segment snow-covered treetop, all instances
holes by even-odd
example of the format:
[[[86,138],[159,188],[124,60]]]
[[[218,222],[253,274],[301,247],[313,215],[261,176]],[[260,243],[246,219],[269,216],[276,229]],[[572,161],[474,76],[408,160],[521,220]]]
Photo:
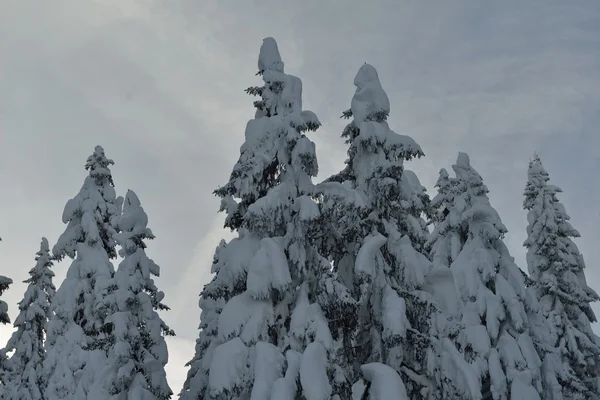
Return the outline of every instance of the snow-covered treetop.
[[[120,232],[115,235],[116,242],[122,247],[118,254],[122,257],[135,253],[138,248],[146,249],[146,244],[142,241],[145,239],[154,239],[155,237],[152,232],[147,226],[148,222],[148,217],[141,205],[139,198],[132,190],[128,190],[124,200],[122,215],[118,218],[117,223]]]
[[[114,161],[110,159],[106,158],[103,147],[98,145],[94,149],[94,153],[90,156],[89,156],[85,165],[85,169],[89,171],[90,176],[95,179],[97,185],[101,186],[105,185],[105,179],[111,186],[115,186],[114,185],[110,169],[109,170],[110,165],[114,165]]]
[[[19,307],[20,313],[15,321],[14,326],[19,328],[8,342],[7,348],[8,352],[18,347],[23,331],[28,331],[38,329],[40,330],[31,333],[34,335],[39,335],[45,330],[48,318],[51,316],[50,305],[53,296],[55,292],[55,287],[52,280],[55,275],[51,268],[53,264],[48,242],[45,237],[41,239],[40,249],[35,256],[36,264],[29,272],[30,277],[23,282],[28,284],[23,300],[19,302]],[[40,349],[43,345],[41,336],[39,339]],[[27,358],[26,354],[21,354],[18,356]],[[36,323],[39,325],[34,329]],[[21,350],[26,353],[26,349]]]
[[[442,168],[439,172],[439,176],[435,186],[438,191],[437,195],[431,200],[431,207],[436,210],[432,218],[435,223],[443,221],[449,212],[452,202],[452,188],[453,182],[446,169]]]
[[[36,254],[36,265],[29,271],[30,277],[25,283],[30,283],[43,284],[43,286],[50,288],[52,294],[54,291],[54,286],[51,281],[55,274],[50,268],[51,268],[53,264],[48,241],[46,237],[42,237],[40,246],[40,250]]]
[[[455,204],[462,212],[467,203],[470,209],[462,213],[462,219],[471,223],[471,232],[480,234],[485,241],[492,239],[499,239],[508,231],[497,212],[490,204],[487,195],[489,191],[481,176],[476,170],[471,167],[469,155],[460,151],[456,163],[452,166],[458,180],[458,185],[463,185],[456,190],[462,193],[460,198],[455,200]]]
[[[26,399],[39,400],[43,399],[42,376],[42,364],[45,358],[44,345],[44,340],[48,319],[52,315],[51,304],[55,291],[52,281],[54,274],[51,269],[53,264],[47,239],[42,237],[40,249],[36,254],[36,264],[29,272],[30,278],[25,281],[28,285],[23,298],[19,303],[19,314],[15,320],[14,326],[16,328],[2,353],[14,352],[6,362],[2,378],[4,386],[4,399]]]
[[[369,64],[365,63],[359,70],[354,79],[354,84],[357,89],[352,99],[351,106],[352,115],[356,121],[379,120],[385,120],[390,112],[390,106],[389,99],[380,82],[378,74],[375,68]]]
[[[138,197],[132,190],[128,190],[124,200],[122,215],[115,219],[114,224],[120,232],[114,235],[116,241],[121,247],[119,254],[123,259],[115,275],[120,290],[129,291],[146,290],[152,298],[152,305],[156,308],[168,311],[168,307],[160,303],[164,297],[164,293],[157,289],[151,276],[160,276],[160,268],[152,259],[148,258],[144,250],[147,246],[143,240],[151,240],[155,238],[151,230],[147,227],[148,217],[144,210]],[[127,287],[129,276],[134,276],[138,279],[145,281],[143,285],[134,289]]]
[[[570,218],[564,207],[557,198],[557,193],[563,192],[559,187],[548,184],[549,175],[545,169],[539,156],[535,155],[534,159],[530,162],[528,170],[528,180],[525,190],[524,208],[528,211],[528,231],[529,239],[523,244],[529,248],[534,247],[538,251],[546,253],[548,245],[557,246],[556,241],[566,241],[551,253],[547,253],[545,257],[556,256],[557,260],[537,259],[544,264],[547,269],[553,261],[559,261],[562,268],[568,268],[567,265],[581,267],[578,257],[573,258],[573,250],[577,256],[579,253],[576,246],[569,238],[579,237],[580,233],[569,224]],[[530,263],[530,274],[537,275],[542,272],[535,266],[539,263]],[[551,240],[551,242],[535,243],[539,240]]]
[[[435,197],[431,200],[432,215],[431,219],[434,225],[434,228],[427,241],[425,247],[429,252],[434,265],[439,266],[449,267],[458,255],[460,249],[459,245],[464,244],[465,236],[461,233],[462,217],[462,212],[466,206],[464,192],[460,192],[459,188],[466,189],[465,185],[460,183],[459,179],[450,177],[446,169],[441,169],[435,186],[438,192]]]
[[[425,155],[422,150],[411,137],[398,134],[390,129],[386,121],[390,111],[389,100],[381,85],[377,72],[374,67],[365,63],[359,70],[354,81],[356,90],[351,102],[351,109],[343,113],[343,116],[348,118],[353,117],[353,121],[345,128],[342,135],[350,143],[348,167],[352,170],[341,173],[356,178],[359,185],[364,184],[364,180],[370,178],[378,170],[380,175],[388,175],[396,180],[402,175],[402,161]]]
[[[467,153],[459,152],[456,163],[452,167],[455,172],[457,179],[461,180],[465,183],[470,187],[478,189],[477,194],[489,193],[489,191],[485,185],[483,184],[483,180],[479,173],[472,168],[470,164],[470,158]]]
[[[528,237],[524,244],[528,249],[527,259],[529,271],[533,279],[544,286],[552,286],[552,292],[568,302],[576,301],[584,310],[590,320],[594,321],[596,318],[588,303],[599,299],[598,295],[587,285],[583,272],[585,268],[585,262],[576,245],[571,238],[580,237],[579,233],[569,222],[570,218],[564,206],[557,198],[557,193],[563,192],[559,187],[549,184],[549,174],[544,168],[540,157],[536,155],[529,165],[528,172],[528,180],[525,190],[524,208],[528,211],[528,220],[529,224],[527,228]],[[561,278],[556,282],[547,280],[551,274]]]
[[[543,196],[549,196],[549,200],[553,203],[559,203],[556,194],[562,192],[561,188],[548,183],[549,179],[549,175],[543,166],[541,158],[536,154],[533,159],[529,164],[528,171],[528,181],[526,185],[525,192],[524,208],[527,210],[547,206],[542,203],[544,199]],[[579,233],[570,226],[563,225],[562,228],[569,228],[569,235],[573,237],[579,237]],[[560,214],[560,218],[564,220],[569,220],[570,218],[562,208],[556,211]],[[537,212],[542,211],[538,209]]]
[[[590,305],[591,302],[600,300],[598,294],[587,285],[584,273],[585,265],[584,260],[572,238],[579,237],[579,233],[571,225],[564,206],[560,202],[557,197],[561,189],[548,183],[549,175],[543,166],[540,157],[536,155],[529,165],[525,193],[524,207],[528,212],[527,238],[523,245],[527,248],[527,262],[533,288],[540,299],[541,311],[550,324],[537,336],[550,338],[545,345],[549,347],[554,347],[560,358],[555,361],[545,376],[560,381],[563,393],[569,393],[568,398],[587,399],[594,398],[591,394],[597,394],[600,386],[600,339],[592,330],[591,323],[596,321],[596,317]],[[590,379],[593,375],[596,379]]]
[[[0,323],[5,324],[10,323],[10,319],[8,315],[8,306],[5,301],[0,300]],[[0,297],[6,289],[7,290],[9,286],[13,283],[12,279],[0,275]],[[0,240],[1,242],[1,237]]]
[[[160,317],[156,310],[170,310],[162,301],[165,293],[158,290],[152,276],[160,276],[160,267],[146,255],[144,239],[155,239],[151,231],[147,228],[148,218],[137,195],[129,189],[124,200],[122,213],[115,221],[115,225],[119,231],[115,236],[116,241],[122,248],[119,253],[123,259],[114,275],[107,294],[103,300],[103,306],[107,315],[105,322],[115,344],[108,349],[109,363],[103,374],[103,384],[115,398],[166,399],[171,398],[172,392],[167,382],[164,367],[168,360],[168,352],[164,336],[171,336],[175,334]]]
[[[389,128],[387,120],[390,109],[389,100],[381,85],[377,72],[373,66],[365,63],[358,71],[354,80],[356,90],[351,102],[351,109],[343,113],[343,117],[354,119],[345,127],[342,135],[350,145],[345,169],[327,180],[339,182],[350,181],[354,187],[364,198],[365,205],[375,211],[378,217],[389,221],[395,219],[403,233],[408,233],[415,243],[424,242],[423,225],[419,219],[421,214],[429,205],[429,199],[415,174],[411,172],[404,173],[403,161],[424,155],[420,147],[411,137],[398,134]],[[323,186],[323,191],[331,191],[335,188]],[[323,193],[326,200],[330,193]]]
[[[265,70],[270,70],[279,72],[284,73],[284,64],[281,58],[276,41],[273,37],[268,37],[263,39],[263,43],[260,49],[258,63],[258,68],[260,73],[264,73]]]
[[[240,157],[232,172],[228,183],[214,192],[222,198],[221,210],[228,214],[225,225],[233,229],[240,228],[249,206],[267,195],[270,189],[286,181],[290,184],[281,185],[280,191],[291,190],[290,195],[296,198],[298,188],[303,193],[311,193],[313,185],[310,178],[317,175],[318,167],[314,143],[305,136],[305,132],[316,130],[321,124],[316,115],[310,111],[302,110],[302,83],[299,78],[285,73],[277,45],[273,38],[265,38],[261,47],[258,64],[264,85],[247,89],[247,93],[261,97],[261,100],[255,101],[256,117],[248,122],[245,131],[245,141],[240,150]],[[274,204],[263,204],[271,209]]]
[[[113,238],[115,231],[111,224],[111,220],[117,215],[118,209],[112,176],[109,166],[114,162],[106,157],[102,146],[96,146],[93,154],[86,160],[85,169],[89,172],[79,193],[72,199],[67,202],[62,217],[63,223],[68,224],[64,232],[59,238],[53,249],[54,258],[60,260],[66,256],[75,258],[77,243],[87,243],[91,246],[98,244],[102,246],[110,258],[116,257],[115,244]]]

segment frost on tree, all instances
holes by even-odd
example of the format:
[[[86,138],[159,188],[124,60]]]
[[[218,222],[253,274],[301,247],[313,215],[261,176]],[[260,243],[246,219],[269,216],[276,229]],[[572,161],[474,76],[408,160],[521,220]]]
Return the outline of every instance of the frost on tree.
[[[239,159],[232,171],[229,182],[214,192],[222,199],[222,211],[226,212],[225,225],[238,233],[238,237],[218,247],[213,266],[213,279],[203,290],[200,301],[201,312],[200,333],[190,370],[181,395],[182,399],[295,399],[303,396],[308,400],[348,398],[352,386],[346,374],[348,369],[338,331],[355,316],[354,301],[332,271],[329,262],[320,255],[314,243],[320,234],[320,210],[314,199],[315,189],[312,180],[318,169],[314,143],[305,134],[316,129],[321,125],[314,113],[302,110],[302,82],[296,77],[286,74],[276,43],[273,38],[266,38],[261,48],[258,65],[264,84],[247,90],[249,94],[259,96],[260,100],[255,101],[256,115],[247,125]]]
[[[435,382],[443,373],[441,363],[447,348],[436,345],[451,330],[450,318],[437,308],[434,296],[421,290],[432,265],[422,252],[428,235],[424,215],[431,219],[429,198],[415,174],[404,168],[404,162],[423,155],[421,148],[412,138],[398,134],[391,130],[387,122],[390,109],[388,97],[382,87],[376,69],[366,63],[359,70],[354,81],[356,89],[350,108],[342,116],[353,119],[342,132],[349,146],[345,169],[319,185],[320,203],[327,231],[321,242],[323,252],[332,259],[336,270],[359,301],[358,323],[349,334],[350,338],[349,354],[353,362],[353,382],[360,382],[362,364],[381,363],[391,367],[404,380],[409,398],[463,398],[460,390],[452,388],[452,380],[445,378],[451,384],[443,388]]]
[[[537,312],[536,304],[525,287],[523,273],[515,263],[502,239],[507,230],[491,205],[487,196],[488,190],[481,177],[470,165],[469,156],[461,152],[453,168],[457,177],[450,179],[443,170],[438,185],[443,201],[435,198],[433,202],[437,209],[444,209],[445,218],[439,218],[432,236],[434,254],[432,258],[438,266],[443,266],[450,262],[458,294],[462,304],[462,327],[456,340],[469,366],[475,369],[473,376],[481,382],[485,382],[484,389],[489,391],[495,400],[517,399],[539,399],[541,392],[540,368],[541,362],[532,338],[529,317]]]
[[[53,248],[53,255],[58,261],[67,256],[73,259],[65,277],[54,297],[53,308],[54,314],[48,324],[44,370],[47,397],[54,399],[85,398],[94,378],[99,375],[104,366],[107,343],[107,335],[101,330],[105,325],[105,315],[102,311],[103,295],[114,273],[114,269],[110,259],[116,256],[114,237],[116,231],[112,225],[118,213],[119,207],[114,188],[110,167],[114,162],[106,157],[101,146],[97,146],[85,165],[85,169],[89,172],[79,193],[66,204],[63,214],[63,222],[68,225]]]
[[[156,238],[147,226],[148,217],[135,193],[129,189],[124,200],[122,214],[116,220],[114,224],[119,233],[115,234],[115,240],[120,247],[119,254],[122,260],[109,285],[103,304],[103,310],[107,315],[104,329],[110,337],[110,346],[108,352],[108,367],[103,371],[101,379],[93,390],[96,396],[105,391],[113,398],[150,399],[162,400],[171,398],[172,392],[167,382],[165,367],[168,361],[168,352],[164,336],[171,336],[175,334],[159,316],[158,311],[170,309],[162,303],[165,294],[158,289],[152,277],[160,276],[160,267],[146,255],[146,241]]]
[[[3,352],[13,352],[12,356],[6,362],[5,373],[3,377],[4,387],[2,398],[14,400],[26,399],[37,400],[43,399],[43,375],[42,366],[45,356],[43,345],[47,326],[47,322],[51,315],[50,306],[55,290],[52,280],[54,276],[48,242],[46,238],[42,238],[40,249],[35,258],[36,264],[29,272],[30,278],[23,282],[28,284],[23,300],[19,302],[19,314],[15,320],[14,325],[16,329],[9,340]]]
[[[539,340],[545,345],[545,353],[543,368],[545,384],[544,399],[597,399],[600,392],[600,338],[594,334],[590,324],[597,320],[589,303],[600,300],[598,296],[587,284],[584,273],[585,265],[583,258],[572,239],[580,235],[571,225],[563,204],[556,197],[563,190],[548,183],[549,177],[538,155],[529,164],[527,184],[525,190],[524,208],[528,211],[527,239],[524,244],[527,249],[527,261],[533,289],[538,297],[543,315],[549,323],[541,332]]]

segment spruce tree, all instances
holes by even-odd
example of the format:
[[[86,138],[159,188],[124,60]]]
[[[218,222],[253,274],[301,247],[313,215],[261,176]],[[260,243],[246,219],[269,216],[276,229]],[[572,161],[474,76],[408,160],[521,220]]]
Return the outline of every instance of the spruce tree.
[[[3,382],[6,371],[6,366],[5,362],[7,357],[4,351],[0,349],[0,397],[4,391],[4,387]],[[6,302],[0,300],[0,324],[6,324],[10,323],[10,319],[8,313],[8,306]],[[0,297],[4,291],[8,289],[13,282],[10,278],[0,275]]]
[[[570,219],[563,205],[558,199],[557,194],[563,192],[560,188],[548,183],[549,177],[538,155],[529,163],[528,180],[525,190],[524,208],[528,211],[527,239],[524,244],[527,249],[527,262],[533,288],[540,302],[542,314],[548,321],[548,325],[540,333],[540,342],[546,342],[543,369],[545,389],[543,398],[552,400],[565,399],[598,399],[600,391],[600,339],[592,330],[591,323],[598,321],[589,303],[599,300],[598,294],[587,285],[584,273],[585,265],[584,260],[573,240],[581,235],[570,225]]]
[[[45,345],[47,353],[44,368],[46,388],[45,396],[54,399],[85,398],[95,378],[105,368],[107,344],[107,335],[101,330],[105,325],[105,314],[101,312],[103,295],[114,273],[114,268],[110,259],[116,257],[114,237],[116,231],[112,225],[119,209],[110,168],[113,162],[105,156],[103,148],[98,145],[85,164],[85,169],[89,172],[79,193],[66,204],[63,214],[63,222],[68,225],[53,249],[53,258],[60,260],[67,256],[73,259],[66,276],[56,293],[53,305],[54,314],[48,324],[47,339]]]
[[[438,220],[428,245],[432,250],[431,258],[442,265],[449,263],[455,277],[456,289],[461,301],[462,327],[456,340],[466,360],[475,370],[474,377],[485,391],[490,391],[494,399],[540,399],[541,389],[540,369],[541,361],[533,341],[529,317],[537,312],[536,303],[526,289],[523,274],[514,261],[502,239],[507,231],[496,211],[491,207],[487,194],[488,190],[479,174],[471,167],[468,155],[460,153],[453,168],[457,177],[451,178],[442,170],[438,184],[439,196],[433,202],[437,209]]]
[[[318,168],[314,143],[307,138],[306,132],[315,130],[321,125],[314,113],[302,110],[302,83],[298,78],[284,73],[284,66],[274,39],[266,37],[260,50],[258,68],[264,85],[247,89],[248,94],[260,96],[260,100],[255,101],[256,115],[247,125],[240,156],[226,185],[214,191],[222,200],[222,210],[226,212],[225,225],[239,233],[237,238],[219,247],[213,266],[214,277],[201,294],[201,330],[194,357],[181,397],[187,399],[295,399],[303,396],[308,400],[350,398],[350,383],[345,373],[347,369],[340,341],[335,338],[341,321],[354,317],[354,302],[332,271],[329,262],[318,253],[314,241],[322,227],[316,223],[320,216],[319,209],[313,198],[315,191],[311,178],[317,174]]]
[[[218,342],[218,322],[219,316],[224,306],[233,296],[241,294],[245,291],[245,281],[243,277],[243,271],[247,270],[247,259],[235,257],[234,254],[251,254],[256,251],[255,243],[241,232],[239,237],[234,239],[229,244],[222,240],[215,252],[211,272],[214,276],[211,281],[204,288],[200,296],[199,306],[201,310],[199,330],[199,336],[196,340],[194,357],[185,365],[190,367],[183,388],[179,395],[181,400],[194,400],[203,399],[208,388],[209,370],[212,358],[212,354]],[[236,266],[238,267],[236,275]]]
[[[162,303],[165,294],[158,290],[152,277],[160,275],[160,267],[146,256],[146,240],[151,240],[155,238],[151,230],[147,228],[148,218],[136,194],[130,189],[125,196],[122,214],[116,220],[115,226],[119,232],[114,237],[120,247],[119,254],[122,260],[109,285],[104,301],[103,311],[107,314],[105,330],[110,336],[107,366],[99,383],[94,389],[98,393],[107,392],[106,398],[133,398],[162,400],[171,398],[172,393],[166,378],[165,366],[168,360],[168,353],[164,335],[172,336],[174,333],[159,316],[158,311],[170,309]]]
[[[8,306],[6,302],[0,300],[0,324],[6,324],[10,323],[10,319],[8,315]],[[8,278],[4,276],[0,275],[0,296],[6,291],[13,282],[12,279]],[[1,242],[1,237],[0,240]]]
[[[455,189],[459,180],[450,177],[446,169],[441,169],[435,186],[438,191],[437,195],[432,199],[431,204],[433,211],[432,221],[434,228],[425,246],[434,265],[438,266],[449,267],[456,258],[466,239],[461,237],[460,214],[459,210],[453,204],[455,194]]]
[[[452,324],[449,317],[438,308],[434,298],[422,290],[432,265],[422,252],[428,235],[424,215],[431,217],[429,199],[416,174],[404,168],[404,162],[423,155],[421,148],[412,138],[398,134],[391,130],[387,122],[390,109],[389,100],[381,85],[377,72],[371,65],[365,64],[359,70],[354,81],[356,88],[350,110],[344,112],[342,116],[353,119],[342,132],[349,146],[345,169],[320,185],[321,207],[328,230],[322,239],[323,252],[331,258],[336,269],[359,303],[358,324],[345,334],[350,336],[350,346],[346,346],[353,363],[353,380],[360,386],[359,374],[368,379],[360,365],[386,364],[404,379],[408,399],[462,398],[468,390],[460,387],[456,376],[441,364],[452,365],[454,359],[462,363],[461,357],[448,358],[450,353],[459,355],[451,342],[444,341]]]
[[[16,319],[14,325],[16,329],[9,340],[5,349],[6,353],[15,351],[6,363],[6,373],[4,377],[4,392],[2,398],[8,400],[19,400],[23,399],[40,400],[44,398],[44,390],[42,366],[45,358],[44,345],[47,323],[51,315],[50,305],[55,291],[52,281],[54,274],[51,269],[53,265],[47,239],[42,237],[40,249],[35,258],[36,264],[29,272],[30,278],[23,282],[28,284],[23,300],[19,302],[19,314]]]

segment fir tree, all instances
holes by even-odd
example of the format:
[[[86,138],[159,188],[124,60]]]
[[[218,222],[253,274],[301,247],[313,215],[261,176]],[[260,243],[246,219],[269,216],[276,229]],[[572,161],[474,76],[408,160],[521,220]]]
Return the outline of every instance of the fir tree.
[[[43,345],[48,321],[51,316],[50,306],[55,290],[52,280],[54,276],[48,242],[46,238],[42,238],[40,249],[35,258],[36,264],[29,272],[30,278],[23,282],[28,284],[23,300],[19,304],[19,314],[16,319],[14,325],[16,329],[4,349],[6,353],[15,351],[6,363],[6,374],[4,378],[4,387],[3,399],[18,400],[24,399],[37,400],[43,399],[43,375],[42,366],[45,356]]]
[[[47,385],[45,395],[54,399],[85,398],[95,378],[102,370],[106,361],[106,334],[101,331],[105,324],[105,315],[101,312],[103,295],[115,271],[110,259],[116,256],[115,243],[113,238],[116,232],[112,225],[119,208],[115,193],[110,167],[114,162],[106,158],[103,148],[98,145],[87,161],[85,167],[89,172],[79,193],[66,204],[63,215],[63,221],[68,226],[53,248],[53,255],[58,261],[67,256],[73,259],[66,276],[56,293],[53,305],[54,314],[48,324],[47,339],[45,345],[47,353],[44,368],[45,381]]]
[[[350,399],[350,383],[345,375],[344,357],[335,335],[338,327],[333,315],[340,319],[351,318],[354,312],[352,299],[331,271],[330,265],[318,252],[313,242],[320,227],[314,222],[320,218],[318,206],[312,198],[315,189],[311,180],[317,173],[318,168],[314,145],[304,133],[318,129],[320,123],[314,113],[302,110],[302,83],[298,78],[286,74],[276,43],[272,38],[266,38],[261,48],[258,67],[265,85],[248,89],[248,93],[261,97],[255,102],[256,114],[246,127],[246,140],[228,183],[214,192],[222,199],[222,210],[226,212],[226,226],[238,231],[239,236],[230,243],[220,246],[213,265],[214,280],[201,293],[202,320],[200,336],[195,357],[190,363],[196,376],[189,376],[181,396],[188,399],[294,399],[303,396],[308,400],[328,398]]]
[[[255,240],[251,240],[242,230],[237,238],[227,244],[223,239],[215,251],[211,271],[214,275],[213,279],[204,288],[200,296],[199,306],[201,310],[200,319],[199,336],[196,340],[194,357],[185,365],[190,367],[180,395],[180,400],[194,400],[203,399],[208,388],[209,371],[213,352],[218,342],[218,322],[220,314],[224,306],[231,298],[244,292],[245,288],[244,271],[247,270],[248,260],[235,255],[253,254],[257,249]]]
[[[0,396],[3,395],[4,387],[3,382],[6,371],[6,367],[5,362],[7,357],[4,351],[0,349]],[[0,324],[6,324],[10,323],[10,319],[8,315],[8,306],[6,302],[0,300]],[[13,282],[10,278],[0,275],[0,297],[4,291],[8,289]]]
[[[122,260],[109,286],[104,302],[103,310],[107,313],[105,330],[112,337],[108,353],[108,367],[104,370],[103,379],[96,391],[100,393],[105,389],[113,399],[127,398],[154,399],[161,400],[171,398],[172,392],[168,384],[164,367],[168,360],[168,353],[164,335],[172,336],[174,333],[159,316],[158,311],[170,309],[162,303],[164,295],[156,286],[152,277],[160,275],[160,267],[147,257],[145,240],[151,240],[155,238],[151,230],[147,228],[148,218],[136,194],[129,189],[125,197],[122,215],[116,219],[115,226],[119,232],[115,236],[116,241],[121,247],[119,254]]]
[[[529,317],[537,312],[535,300],[526,291],[523,273],[514,262],[503,240],[506,229],[487,197],[488,190],[479,174],[471,167],[469,157],[463,153],[459,153],[457,162],[453,167],[457,177],[449,179],[443,171],[438,186],[444,201],[435,198],[433,203],[443,207],[445,218],[440,218],[430,240],[430,246],[433,250],[432,259],[445,266],[450,261],[462,307],[462,328],[456,340],[460,346],[465,358],[475,370],[473,375],[479,385],[490,391],[494,399],[540,399],[541,383],[539,370],[541,361],[533,342]]]
[[[449,267],[456,258],[466,239],[465,237],[461,237],[461,227],[460,212],[453,205],[456,187],[458,183],[457,179],[451,178],[445,169],[441,169],[435,186],[438,190],[438,194],[432,199],[431,204],[433,211],[432,221],[435,226],[425,246],[434,265]]]
[[[561,189],[548,183],[549,177],[538,155],[529,163],[528,180],[525,190],[524,208],[528,211],[527,239],[524,244],[527,249],[527,261],[533,289],[539,299],[543,316],[547,319],[548,323],[540,333],[540,342],[547,342],[543,368],[545,389],[543,398],[552,400],[565,399],[596,399],[600,390],[600,338],[594,334],[591,325],[597,319],[589,303],[600,300],[598,296],[587,284],[584,273],[585,265],[583,258],[572,239],[579,237],[579,233],[571,226],[564,205],[556,198]]]
[[[320,185],[322,210],[329,228],[322,241],[323,252],[333,259],[335,267],[347,286],[351,288],[359,302],[358,324],[350,332],[354,375],[353,380],[357,380],[361,364],[380,363],[390,366],[405,379],[408,398],[451,398],[450,392],[461,398],[462,392],[452,388],[452,383],[440,390],[436,389],[436,379],[445,379],[440,363],[449,349],[441,343],[450,326],[449,318],[437,309],[434,298],[421,291],[432,266],[422,252],[428,234],[423,216],[431,216],[428,196],[414,173],[404,168],[404,162],[423,155],[422,150],[412,138],[398,134],[390,129],[387,120],[390,111],[389,100],[380,83],[377,71],[367,63],[359,69],[354,81],[356,91],[349,110],[343,113],[344,117],[353,118],[342,133],[349,146],[346,168]]]
[[[8,315],[8,306],[6,302],[0,300],[0,324],[6,324],[10,323],[10,319]],[[4,292],[4,291],[8,289],[11,284],[13,283],[12,279],[0,275],[0,297]],[[1,242],[1,237],[0,240]]]

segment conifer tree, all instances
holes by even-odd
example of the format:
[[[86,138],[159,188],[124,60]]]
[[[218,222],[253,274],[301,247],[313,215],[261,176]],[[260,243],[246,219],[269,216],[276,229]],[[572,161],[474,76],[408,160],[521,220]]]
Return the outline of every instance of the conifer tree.
[[[542,314],[549,322],[539,335],[541,343],[546,341],[543,369],[545,389],[543,398],[551,400],[574,399],[597,399],[600,395],[600,338],[594,333],[590,325],[597,319],[589,303],[600,300],[596,292],[587,285],[584,273],[585,266],[584,259],[572,239],[580,236],[570,223],[570,219],[563,205],[558,199],[557,194],[563,192],[560,188],[548,183],[550,177],[543,166],[538,155],[529,163],[528,180],[525,190],[524,208],[528,211],[527,239],[524,244],[527,249],[527,262],[533,288],[540,302]]]
[[[450,177],[446,169],[441,169],[435,186],[438,190],[437,195],[432,199],[431,204],[433,212],[432,220],[434,228],[425,246],[434,265],[438,266],[450,267],[464,244],[466,238],[461,237],[460,214],[453,203],[455,194],[455,189],[459,180]]]
[[[40,249],[35,258],[36,264],[29,272],[30,278],[23,282],[28,284],[23,300],[19,304],[19,314],[16,319],[14,325],[16,329],[9,340],[4,352],[14,352],[6,362],[3,399],[10,400],[19,400],[23,399],[38,400],[43,399],[43,375],[42,366],[45,356],[43,345],[48,321],[51,315],[50,307],[55,288],[52,282],[54,275],[48,242],[46,238],[42,238]]]
[[[357,381],[359,373],[366,379],[362,364],[386,364],[404,378],[408,399],[463,398],[467,390],[460,389],[457,377],[447,368],[442,368],[443,361],[450,366],[454,361],[463,362],[451,342],[444,341],[451,324],[448,317],[437,308],[434,298],[421,290],[431,269],[431,264],[422,252],[428,235],[423,215],[431,216],[428,196],[414,173],[404,168],[404,162],[423,155],[422,150],[412,138],[398,134],[391,130],[387,122],[390,109],[389,100],[381,85],[377,72],[371,65],[365,64],[359,70],[354,81],[356,91],[351,103],[351,109],[343,113],[343,117],[354,118],[344,130],[343,135],[349,145],[348,156],[345,169],[319,186],[322,198],[321,205],[328,229],[322,241],[323,252],[333,260],[336,269],[348,287],[352,289],[359,303],[358,323],[350,333],[351,339],[350,353],[353,361],[353,380]],[[455,357],[449,360],[450,351]]]
[[[119,254],[122,260],[108,288],[104,301],[103,311],[108,315],[105,320],[105,331],[109,333],[111,342],[108,353],[108,367],[104,370],[102,379],[95,388],[96,393],[108,392],[105,398],[131,398],[164,400],[171,398],[172,393],[166,378],[165,366],[168,360],[168,353],[164,335],[172,336],[174,333],[159,316],[158,311],[170,309],[161,302],[165,294],[158,290],[152,277],[160,275],[160,267],[147,257],[145,240],[151,240],[155,238],[151,230],[147,228],[148,218],[136,194],[129,189],[124,200],[122,215],[115,219],[115,226],[119,232],[114,237],[120,247]]]
[[[3,382],[6,369],[5,360],[6,362],[7,357],[4,351],[0,350],[0,396],[3,394],[4,388]],[[8,306],[6,302],[0,300],[0,324],[6,324],[10,323],[10,319],[8,313]],[[13,282],[10,278],[0,275],[0,296],[2,296],[3,292],[8,289]]]
[[[274,39],[266,37],[260,50],[258,69],[265,85],[248,89],[248,93],[261,97],[254,104],[257,111],[254,119],[248,122],[239,160],[234,167],[229,182],[214,192],[222,199],[222,210],[226,212],[226,226],[238,232],[238,237],[218,248],[213,267],[214,278],[201,293],[201,330],[195,354],[181,397],[185,399],[295,399],[303,396],[308,400],[329,398],[346,399],[350,398],[350,383],[345,375],[344,357],[335,336],[340,319],[345,321],[354,315],[354,303],[331,269],[329,262],[319,254],[313,242],[320,227],[315,221],[320,217],[318,206],[313,199],[315,189],[311,179],[318,171],[314,144],[305,134],[318,128],[321,124],[313,112],[302,110],[302,83],[298,78],[284,73],[284,66]]]
[[[0,300],[0,324],[6,324],[10,323],[10,319],[8,315],[8,306],[6,302]],[[6,291],[13,282],[12,279],[8,278],[4,276],[0,275],[0,296]],[[0,240],[1,242],[1,237]]]
[[[455,276],[456,289],[461,301],[462,328],[456,340],[465,358],[475,369],[474,377],[483,385],[483,390],[491,392],[494,399],[540,399],[541,389],[540,369],[541,361],[533,341],[529,317],[537,312],[536,303],[526,290],[523,273],[514,262],[503,240],[506,229],[487,197],[488,190],[479,174],[471,167],[468,155],[459,152],[458,160],[453,167],[457,178],[449,178],[445,171],[441,171],[438,186],[439,194],[432,202],[438,211],[438,220],[427,247],[432,249],[431,258],[441,265],[449,265]]]
[[[239,228],[237,237],[228,242],[222,240],[219,244],[214,253],[211,271],[214,275],[212,280],[205,286],[200,296],[199,306],[201,310],[199,327],[200,331],[195,348],[195,354],[192,360],[185,365],[190,367],[183,389],[180,394],[181,400],[193,400],[202,399],[208,388],[209,369],[211,364],[213,351],[220,342],[218,328],[219,317],[224,306],[230,299],[245,292],[246,288],[246,275],[250,259],[247,255],[253,255],[258,249],[259,241],[243,228]]]
[[[68,225],[53,249],[54,259],[60,260],[67,256],[73,259],[66,276],[56,293],[53,305],[54,314],[48,324],[47,339],[45,345],[47,353],[44,368],[46,388],[45,396],[54,399],[85,398],[95,378],[105,368],[107,344],[107,335],[101,330],[105,325],[105,314],[101,312],[103,295],[114,273],[114,268],[109,258],[116,257],[115,243],[113,238],[116,232],[112,224],[119,210],[110,168],[114,161],[107,159],[101,146],[96,146],[94,153],[86,160],[85,169],[89,172],[79,193],[66,204],[63,214],[63,222]]]

